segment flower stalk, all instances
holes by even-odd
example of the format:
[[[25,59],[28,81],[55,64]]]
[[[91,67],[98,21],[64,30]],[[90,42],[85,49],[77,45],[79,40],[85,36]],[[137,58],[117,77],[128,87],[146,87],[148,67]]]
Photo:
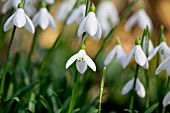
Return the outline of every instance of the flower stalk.
[[[106,72],[106,67],[104,67],[103,70],[102,78],[101,83],[100,91],[99,100],[98,113],[101,113],[101,106],[103,93],[105,80]]]
[[[7,54],[5,61],[5,62],[2,68],[1,75],[2,79],[1,80],[0,93],[0,100],[4,97],[2,97],[4,94],[4,87],[6,75],[7,67],[7,65],[9,61],[9,57],[12,45],[13,42],[16,29],[16,26],[14,26],[11,37],[8,49]]]

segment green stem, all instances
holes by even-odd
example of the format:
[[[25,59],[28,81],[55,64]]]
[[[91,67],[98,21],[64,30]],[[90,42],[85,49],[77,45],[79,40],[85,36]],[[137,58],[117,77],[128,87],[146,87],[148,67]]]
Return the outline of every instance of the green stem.
[[[73,110],[75,105],[77,95],[78,87],[78,83],[80,75],[79,74],[77,70],[76,71],[74,81],[73,86],[71,98],[69,107],[68,112],[68,113],[72,113]]]
[[[29,66],[30,68],[31,58],[33,54],[34,50],[37,40],[38,39],[39,29],[37,29],[34,34],[31,48],[28,56],[27,63],[27,70]]]
[[[1,101],[3,94],[4,96],[4,87],[6,75],[7,66],[9,59],[10,52],[12,45],[15,33],[16,29],[16,26],[14,26],[11,37],[8,49],[7,54],[4,65],[3,64],[1,76],[2,77],[0,89],[0,99]]]
[[[99,104],[98,109],[98,113],[101,113],[101,108],[102,98],[104,87],[105,80],[106,72],[106,67],[104,67],[103,70],[103,72],[101,84],[100,91]]]
[[[139,66],[137,63],[136,67],[135,76],[133,85],[132,90],[132,94],[130,102],[130,111],[132,111],[133,113],[134,101],[135,90],[137,78],[138,74]]]
[[[162,113],[165,113],[165,107],[162,108]]]
[[[147,109],[149,106],[149,71],[147,70],[145,70],[146,84],[146,101],[145,108]]]

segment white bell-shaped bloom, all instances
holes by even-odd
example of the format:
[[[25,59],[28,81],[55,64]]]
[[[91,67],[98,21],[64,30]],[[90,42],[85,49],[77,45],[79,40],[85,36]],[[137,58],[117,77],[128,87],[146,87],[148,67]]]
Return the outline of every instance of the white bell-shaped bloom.
[[[34,33],[35,29],[33,24],[29,17],[26,15],[23,9],[24,8],[18,8],[14,14],[8,18],[4,25],[4,28],[3,28],[5,32],[12,28],[14,25],[19,28],[24,27],[29,31],[29,32]]]
[[[33,17],[33,20],[32,20],[36,28],[37,24],[38,25],[44,30],[50,25],[53,29],[56,29],[56,24],[53,17],[52,16],[48,11],[47,8],[43,7],[45,8],[41,8],[39,12]]]
[[[77,8],[73,10],[73,11],[67,20],[67,25],[69,25],[73,23],[73,22],[77,22],[79,25],[81,21],[85,18],[85,14],[86,6],[87,5],[83,4],[81,5]]]
[[[154,48],[153,42],[152,42],[150,38],[149,40],[148,53],[150,53]],[[143,41],[143,46],[142,47],[145,53],[146,53],[146,46],[147,42],[145,41],[147,41],[145,35]]]
[[[148,60],[144,52],[141,47],[141,45],[137,44],[136,44],[129,54],[128,54],[124,60],[123,64],[123,68],[125,68],[130,62],[133,56],[135,59],[135,60],[138,64],[146,69],[148,69],[149,65]],[[138,38],[136,41],[136,43],[138,39],[139,40]]]
[[[152,32],[153,26],[152,22],[150,18],[144,10],[145,9],[140,9],[130,17],[125,24],[125,29],[128,30],[129,30],[137,23],[141,29],[145,29],[146,27],[147,25],[148,27],[150,32],[151,30]]]
[[[170,56],[168,57],[164,60],[163,60],[156,70],[156,75],[158,75],[162,70],[166,69],[166,70],[169,76],[170,74]]]
[[[78,37],[79,37],[85,32],[89,33],[87,34],[94,38],[100,39],[101,37],[101,35],[102,33],[100,24],[97,18],[96,17],[94,12],[89,12],[88,14],[83,20],[80,24],[79,28],[78,29]]]
[[[31,16],[35,14],[37,10],[35,7],[35,3],[37,3],[33,0],[26,0],[25,7],[24,6],[25,11],[28,16]],[[2,9],[2,14],[5,14],[8,10],[12,8],[17,9],[18,4],[22,1],[20,0],[7,0],[3,6]]]
[[[96,66],[92,59],[86,54],[85,50],[81,50],[76,54],[74,55],[67,61],[66,65],[66,69],[72,64],[76,61],[76,67],[78,71],[82,74],[87,70],[87,65],[94,71],[96,71]]]
[[[123,66],[123,62],[126,56],[126,54],[121,45],[120,44],[120,43],[117,39],[116,44],[116,45],[107,56],[105,59],[104,64],[107,65],[111,62],[113,58],[116,58]]]
[[[45,3],[48,4],[52,4],[56,1],[54,0],[45,0]]]
[[[170,90],[166,95],[163,100],[163,106],[165,107],[170,104]]]
[[[113,5],[113,1],[109,0],[103,0],[99,5],[97,9],[97,10],[96,14],[99,21],[101,25],[102,31],[103,31],[105,36],[106,36],[114,25],[118,24],[120,19],[119,18],[118,12],[114,4]]]
[[[66,17],[67,17],[69,13],[72,9],[76,1],[77,0],[64,0],[59,7],[57,12],[56,13],[57,19],[60,21],[64,21]]]
[[[137,93],[140,97],[144,98],[146,94],[145,89],[143,85],[137,77],[135,88],[135,89]],[[123,95],[127,94],[130,90],[132,90],[134,82],[134,78],[132,79],[126,83],[121,93]]]

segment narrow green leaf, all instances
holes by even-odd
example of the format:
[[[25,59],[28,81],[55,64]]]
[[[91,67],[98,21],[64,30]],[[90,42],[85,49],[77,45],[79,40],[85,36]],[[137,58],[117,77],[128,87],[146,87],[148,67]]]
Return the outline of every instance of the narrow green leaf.
[[[60,109],[56,112],[54,113],[61,113],[62,111],[62,109]]]
[[[76,108],[78,109],[74,109],[72,113],[76,113],[80,111],[80,108]]]
[[[4,109],[6,105],[12,101],[15,101],[20,102],[20,99],[17,97],[13,97],[13,98],[6,100],[2,101],[2,104],[0,106],[0,110]]]
[[[31,111],[27,108],[25,109],[27,113],[34,113]]]
[[[147,109],[144,113],[151,113],[158,107],[159,103],[156,103],[154,104]]]
[[[52,113],[51,109],[46,99],[41,95],[40,96],[40,101],[43,105],[48,111],[48,113]]]

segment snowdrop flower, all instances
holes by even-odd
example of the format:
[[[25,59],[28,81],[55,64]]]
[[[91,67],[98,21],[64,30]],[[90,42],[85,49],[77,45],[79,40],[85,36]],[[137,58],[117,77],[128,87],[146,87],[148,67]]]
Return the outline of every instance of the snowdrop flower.
[[[76,61],[76,67],[78,71],[82,74],[87,70],[87,65],[94,71],[96,71],[96,66],[92,59],[87,55],[84,49],[81,49],[78,53],[74,55],[67,61],[66,65],[66,69],[72,64],[73,64],[74,61]]]
[[[42,3],[41,5],[41,9],[40,10],[33,18],[33,20],[32,20],[36,28],[37,24],[38,25],[44,30],[50,25],[53,29],[56,29],[56,24],[53,18],[49,12],[48,11],[45,5],[45,3]]]
[[[114,4],[113,5],[113,1],[109,0],[106,0],[102,1],[99,5],[96,13],[97,15],[97,17],[101,25],[102,31],[103,31],[105,36],[106,36],[111,29],[112,27],[113,26],[117,24],[118,24],[120,19],[119,18],[118,12]]]
[[[67,20],[67,25],[69,25],[73,23],[75,20],[79,25],[80,23],[84,18],[85,16],[86,5],[84,4],[83,4],[81,5],[77,8],[73,10],[73,11]]]
[[[48,4],[52,4],[56,1],[54,0],[45,0],[45,3]]]
[[[72,9],[76,1],[77,0],[64,0],[59,7],[59,8],[56,14],[57,15],[57,19],[60,21],[64,21],[67,16]]]
[[[162,70],[166,69],[166,70],[169,76],[170,74],[170,57],[169,57],[164,60],[162,62],[158,67],[156,70],[156,75],[158,75]]]
[[[5,14],[8,10],[12,8],[16,9],[19,7],[17,7],[21,0],[7,0],[3,6],[2,9],[2,14]],[[25,7],[25,9],[24,7],[26,14],[29,16],[33,16],[31,15],[35,14],[36,10],[37,11],[34,5],[35,3],[35,1],[33,0],[26,0]]]
[[[4,28],[3,28],[5,32],[12,28],[14,25],[19,28],[24,27],[29,31],[29,32],[34,33],[35,29],[33,24],[29,17],[26,15],[23,9],[23,5],[21,2],[18,6],[18,8],[14,14],[10,17],[8,19],[5,23],[4,26]]]
[[[150,53],[154,48],[153,44],[150,38],[149,40],[148,53]],[[147,42],[145,35],[143,41],[143,46],[142,47],[144,52],[146,53],[146,42],[147,44],[146,40]]]
[[[87,34],[94,38],[96,38],[100,39],[101,38],[102,30],[101,32],[101,27],[99,22],[95,15],[94,10],[95,12],[95,8],[93,4],[90,9],[92,10],[88,13],[88,14],[83,20],[80,24],[79,28],[78,29],[78,37],[79,37],[85,32],[89,33]]]
[[[120,46],[120,41],[118,38],[116,41],[116,45],[107,56],[104,62],[105,65],[108,65],[115,56],[119,61],[122,65],[123,63],[123,62],[126,56],[126,54],[121,45]]]
[[[137,93],[140,97],[144,98],[146,94],[145,89],[143,85],[137,77],[135,88],[135,89]],[[130,90],[132,90],[134,82],[134,78],[132,79],[126,83],[121,93],[123,95],[127,94]]]
[[[170,104],[170,90],[166,95],[163,100],[163,106],[165,107]]]
[[[134,47],[124,60],[123,64],[123,68],[124,68],[128,65],[132,58],[133,56],[135,59],[135,60],[138,64],[146,69],[148,69],[149,65],[148,60],[144,52],[141,47],[140,42],[141,44],[139,37],[137,40],[136,38],[135,46]]]
[[[125,29],[128,30],[129,30],[137,23],[141,29],[145,29],[146,27],[147,25],[148,27],[150,32],[151,30],[152,32],[153,26],[152,21],[151,20],[147,14],[144,10],[145,9],[139,9],[138,11],[129,18],[125,24]]]
[[[17,9],[17,7],[21,0],[7,0],[3,6],[2,9],[2,13],[5,14],[8,10],[12,8]]]

